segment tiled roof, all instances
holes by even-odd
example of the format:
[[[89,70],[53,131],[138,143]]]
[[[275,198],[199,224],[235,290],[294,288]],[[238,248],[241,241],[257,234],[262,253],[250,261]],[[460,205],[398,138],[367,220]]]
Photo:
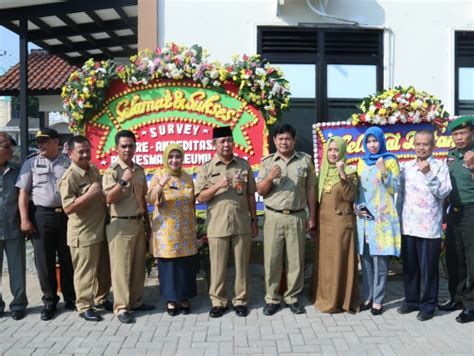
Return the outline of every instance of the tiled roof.
[[[28,55],[28,81],[29,95],[45,95],[60,94],[62,87],[67,80],[69,76],[76,68],[63,59],[43,51],[34,51]],[[7,71],[3,76],[0,76],[0,95],[18,95],[19,91],[20,79],[19,63]]]

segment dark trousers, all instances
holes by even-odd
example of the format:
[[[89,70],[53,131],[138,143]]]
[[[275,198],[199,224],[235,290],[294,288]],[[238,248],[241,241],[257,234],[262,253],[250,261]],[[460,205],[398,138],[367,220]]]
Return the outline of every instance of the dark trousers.
[[[41,288],[43,295],[42,300],[45,306],[55,306],[59,300],[57,293],[58,286],[56,276],[56,254],[57,254],[60,267],[60,284],[63,297],[66,302],[70,301],[75,303],[75,294],[73,282],[73,269],[69,246],[67,246],[67,216],[62,212],[57,212],[53,209],[38,207],[34,207],[34,214],[29,216],[34,216],[34,224],[37,231],[32,238],[32,242],[34,251],[35,263]]]
[[[426,313],[433,313],[437,305],[438,299],[439,277],[439,259],[441,244],[441,238],[431,239],[421,238],[407,235],[403,235],[402,240],[401,253],[403,264],[403,277],[405,296],[405,303],[411,307],[415,307]],[[424,291],[421,296],[421,289]]]
[[[451,208],[448,217],[446,249],[446,258],[448,273],[448,286],[450,294],[452,300],[463,303],[466,308],[474,309],[474,204],[458,209]]]

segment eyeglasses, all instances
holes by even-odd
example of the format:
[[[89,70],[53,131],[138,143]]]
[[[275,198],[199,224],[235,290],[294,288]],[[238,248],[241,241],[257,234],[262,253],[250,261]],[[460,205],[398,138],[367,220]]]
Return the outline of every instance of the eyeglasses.
[[[136,145],[134,144],[130,144],[126,145],[122,145],[118,146],[122,149],[124,149],[131,148],[129,149],[135,148]]]

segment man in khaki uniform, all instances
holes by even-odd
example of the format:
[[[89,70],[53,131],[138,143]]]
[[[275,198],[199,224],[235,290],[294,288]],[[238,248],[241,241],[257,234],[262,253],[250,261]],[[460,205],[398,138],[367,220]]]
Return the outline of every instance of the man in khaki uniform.
[[[257,192],[264,197],[265,209],[264,236],[264,253],[266,296],[265,295],[266,305],[263,311],[265,315],[272,315],[280,308],[280,295],[278,294],[281,277],[284,251],[286,253],[285,260],[287,284],[287,289],[283,296],[285,302],[295,314],[305,313],[305,309],[298,304],[298,295],[302,291],[304,282],[304,271],[305,237],[307,232],[313,234],[315,229],[315,190],[316,178],[310,155],[294,150],[296,134],[294,128],[286,124],[276,127],[273,137],[277,152],[266,157],[262,160],[257,181]],[[308,220],[306,210],[307,206],[310,214]]]
[[[195,189],[198,202],[207,202],[207,233],[209,244],[211,268],[210,297],[212,305],[210,316],[214,318],[221,317],[228,308],[228,302],[225,289],[225,281],[229,249],[233,250],[236,274],[234,288],[235,296],[232,301],[237,316],[246,316],[248,312],[247,306],[248,298],[249,263],[251,245],[251,238],[257,236],[258,231],[256,217],[255,188],[255,182],[251,168],[247,161],[233,155],[233,141],[231,128],[226,126],[214,129],[213,136],[216,153],[213,158],[202,166],[197,176]]]
[[[90,163],[91,151],[90,143],[85,136],[75,136],[68,141],[68,155],[72,162],[59,181],[59,189],[64,211],[69,217],[68,221],[67,242],[70,248],[74,270],[74,285],[76,292],[76,307],[81,317],[89,321],[100,321],[104,319],[94,311],[94,294],[97,293],[99,299],[105,299],[110,287],[110,273],[108,253],[105,243],[105,225],[106,209],[105,198],[102,191],[100,174],[96,166]]]
[[[146,253],[145,249],[146,241],[151,235],[151,230],[145,198],[147,191],[147,182],[143,168],[132,161],[136,148],[136,139],[133,131],[123,130],[117,133],[115,137],[116,150],[118,154],[118,161],[104,172],[103,187],[106,194],[106,200],[110,207],[110,222],[106,227],[106,235],[109,245],[112,275],[112,285],[114,297],[114,311],[120,322],[128,324],[136,321],[130,311],[148,311],[154,309],[154,305],[147,305],[142,302],[142,295],[145,279],[145,261]]]

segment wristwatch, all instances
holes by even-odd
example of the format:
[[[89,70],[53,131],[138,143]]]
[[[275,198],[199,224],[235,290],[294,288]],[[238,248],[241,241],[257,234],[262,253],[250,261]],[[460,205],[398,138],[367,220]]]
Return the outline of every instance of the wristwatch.
[[[128,184],[128,182],[122,179],[119,179],[118,182],[119,185],[123,187],[126,187]]]

